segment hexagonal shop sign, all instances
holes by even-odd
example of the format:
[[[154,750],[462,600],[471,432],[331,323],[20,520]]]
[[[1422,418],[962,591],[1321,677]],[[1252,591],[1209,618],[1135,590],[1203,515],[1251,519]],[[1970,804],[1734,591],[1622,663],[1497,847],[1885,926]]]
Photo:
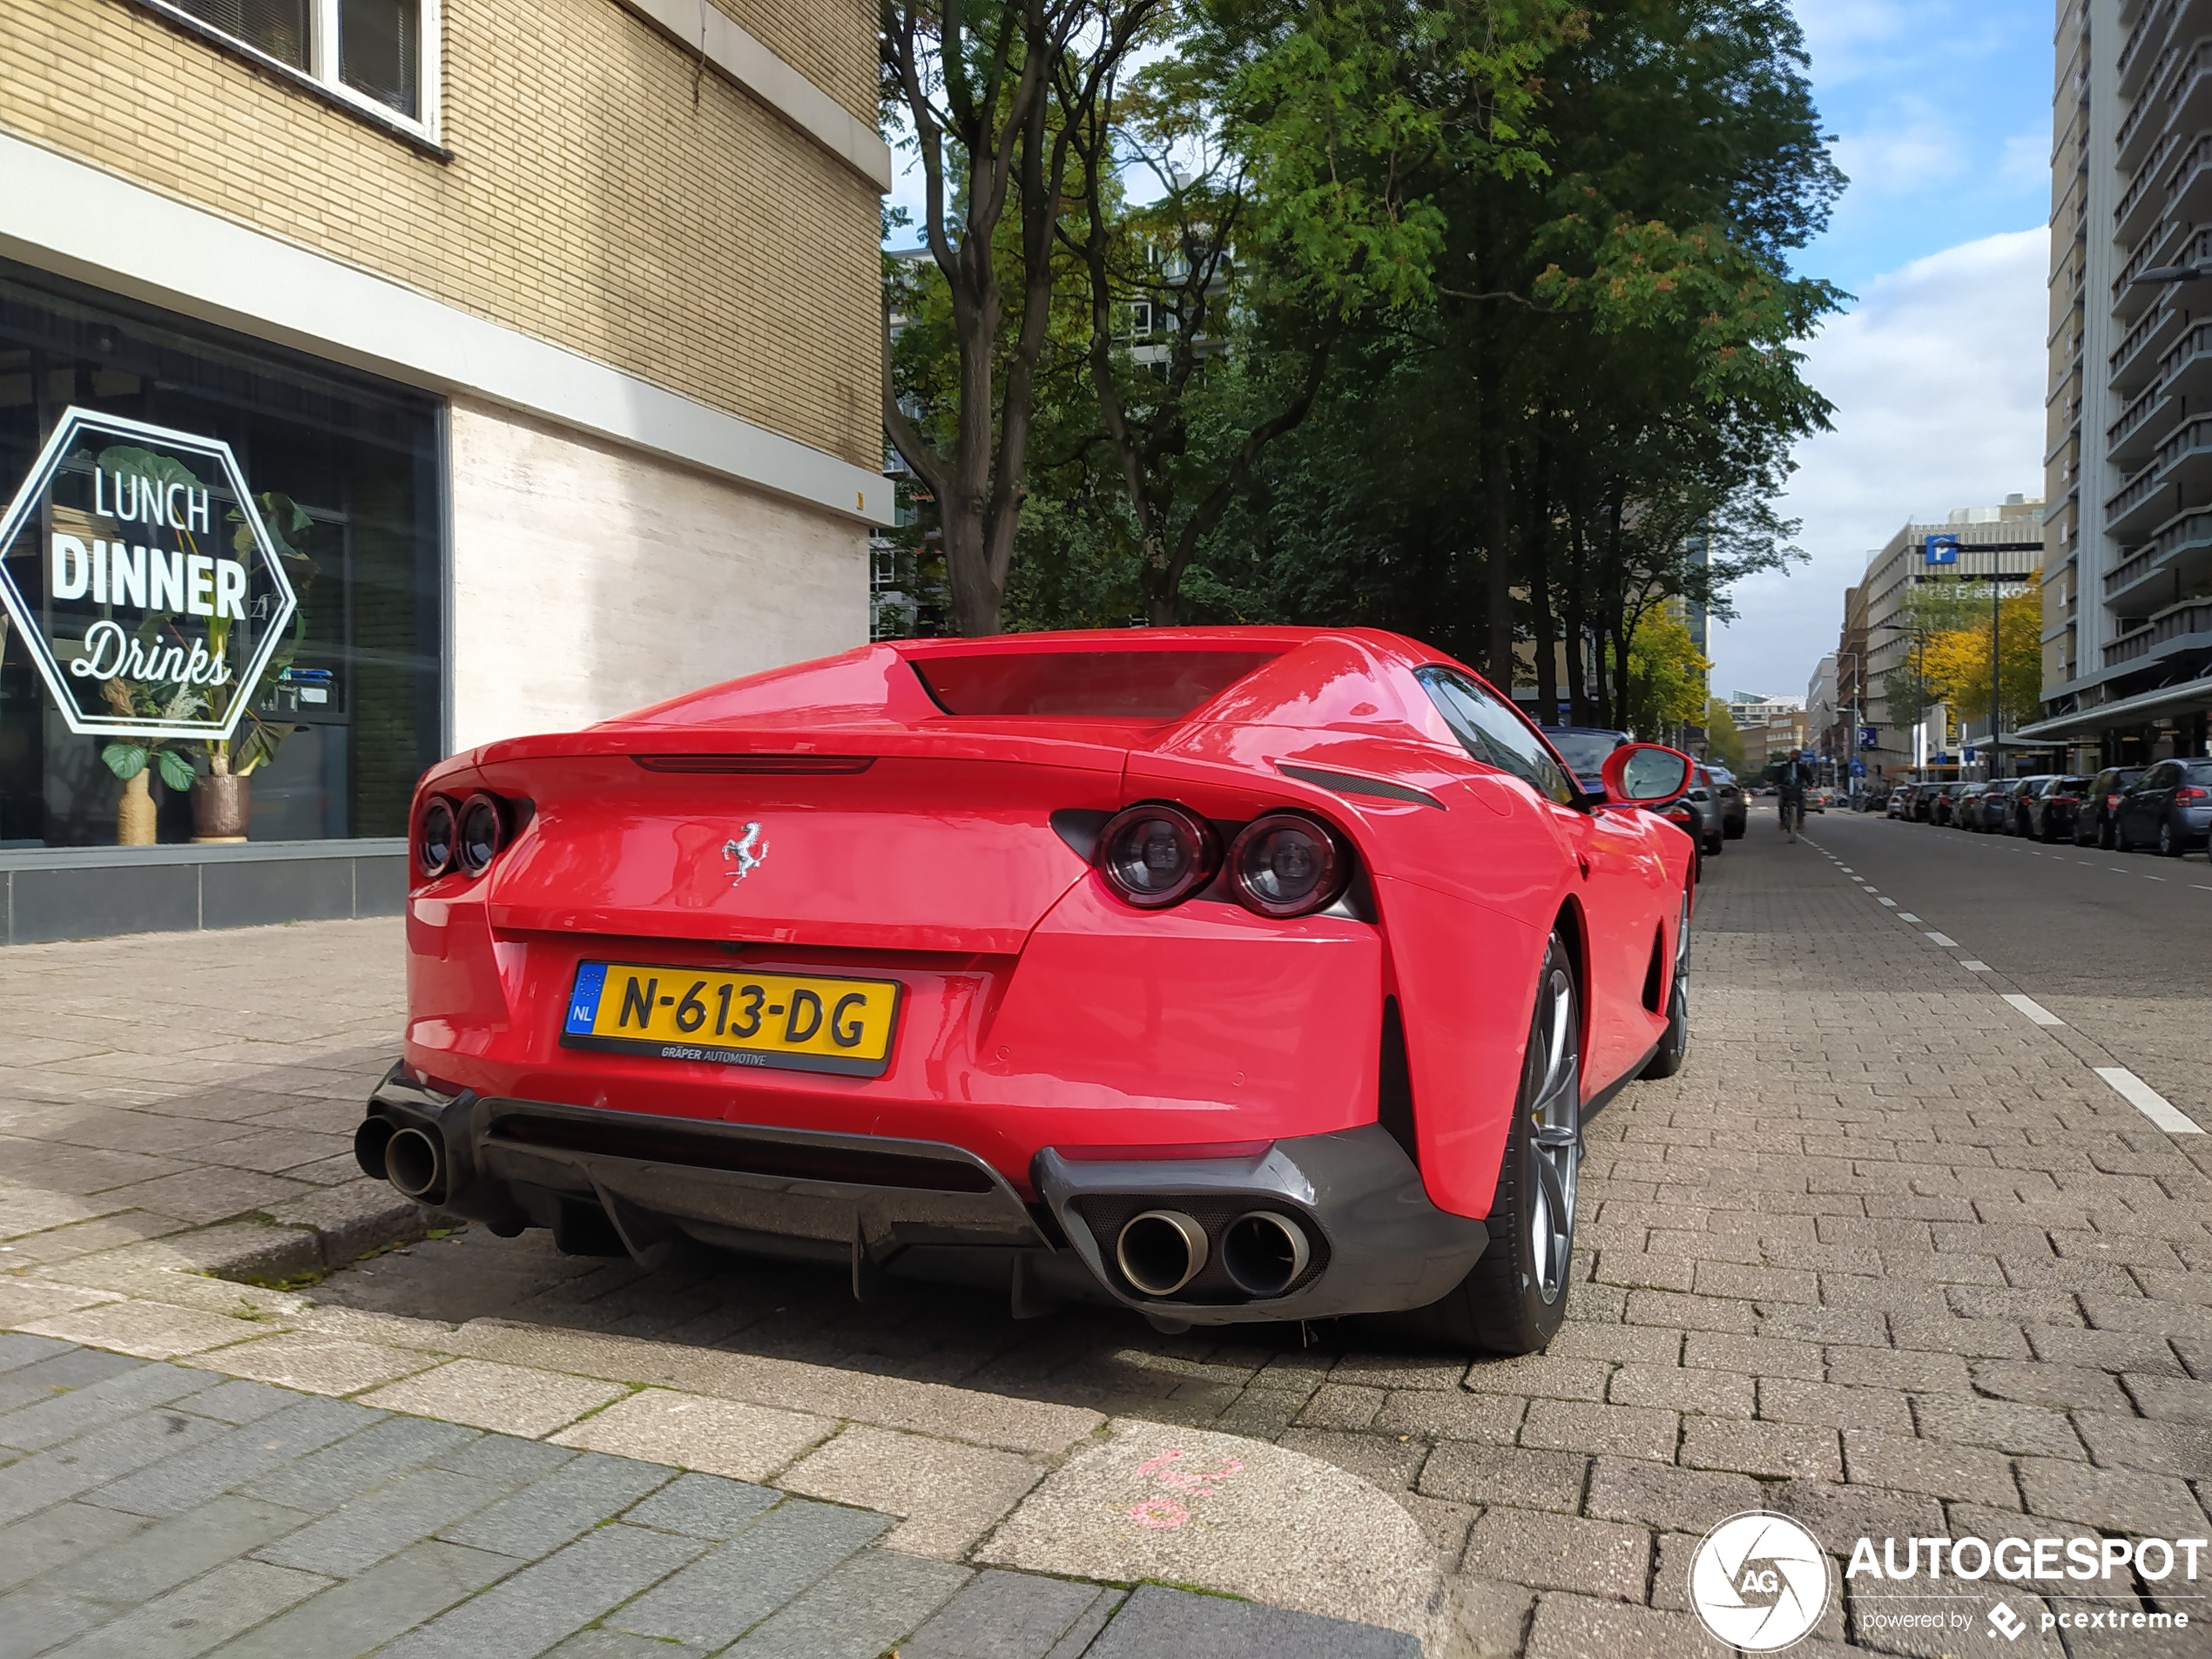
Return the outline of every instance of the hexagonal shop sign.
[[[67,410],[0,523],[0,600],[73,733],[227,740],[233,736],[296,610],[295,595],[232,449],[222,441],[72,407]]]

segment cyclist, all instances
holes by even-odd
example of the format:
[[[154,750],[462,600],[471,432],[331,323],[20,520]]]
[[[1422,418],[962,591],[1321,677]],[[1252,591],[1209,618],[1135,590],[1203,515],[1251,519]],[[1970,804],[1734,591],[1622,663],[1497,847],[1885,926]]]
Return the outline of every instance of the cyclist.
[[[1779,814],[1784,830],[1791,841],[1794,842],[1804,821],[1805,792],[1809,779],[1810,765],[1802,759],[1802,750],[1792,748],[1777,778]]]

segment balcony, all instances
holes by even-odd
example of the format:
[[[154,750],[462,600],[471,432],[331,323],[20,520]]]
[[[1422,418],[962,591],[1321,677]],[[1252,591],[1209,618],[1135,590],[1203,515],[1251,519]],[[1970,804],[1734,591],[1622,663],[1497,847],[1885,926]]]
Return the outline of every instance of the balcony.
[[[2105,502],[2104,529],[2107,535],[2122,541],[2157,523],[2162,515],[2157,509],[2168,484],[2156,462],[2147,466]]]
[[[2139,164],[2143,152],[2160,130],[2168,125],[2167,114],[2171,101],[2161,93],[2167,74],[2181,56],[2179,46],[2168,46],[2150,75],[2146,78],[2146,91],[2136,99],[2121,125],[2116,142],[2116,165],[2124,171]],[[2143,141],[2140,147],[2134,143],[2139,138]]]
[[[2192,222],[2212,214],[2212,133],[2200,133],[2170,172],[2161,210],[2162,216],[2176,223]]]
[[[2200,508],[2185,510],[2167,522],[2146,543],[2103,575],[2101,584],[2102,604],[2107,610],[2120,616],[2140,615],[2162,601],[2171,601],[2188,587],[2212,577],[2212,509]]]
[[[2212,645],[2212,602],[2200,599],[2178,604],[2152,617],[2145,626],[2118,637],[2103,647],[2104,665],[2108,669],[2138,659],[2148,661]]]
[[[2169,402],[2162,382],[2155,382],[2141,394],[2107,430],[2107,460],[2125,476],[2142,466],[2155,452],[2157,434],[2165,428],[2162,415]]]
[[[2163,0],[2138,22],[2122,45],[2117,62],[2118,91],[2122,99],[2131,101],[2141,96],[2149,78],[2148,72],[2171,26],[2177,7],[2177,0]]]
[[[2159,382],[2167,393],[2196,399],[2212,388],[2212,324],[2198,324],[2182,335],[2161,360],[2158,374]]]
[[[2108,358],[2108,384],[2114,392],[2129,400],[2159,379],[2163,354],[2186,325],[2187,314],[2177,304],[2165,303],[2143,315]]]
[[[2152,157],[2134,175],[2114,211],[2114,240],[2122,244],[2132,243],[2148,229],[2155,208],[2164,199],[2157,192],[2168,162],[2173,158],[2182,141],[2182,134],[2168,132],[2161,137]]]

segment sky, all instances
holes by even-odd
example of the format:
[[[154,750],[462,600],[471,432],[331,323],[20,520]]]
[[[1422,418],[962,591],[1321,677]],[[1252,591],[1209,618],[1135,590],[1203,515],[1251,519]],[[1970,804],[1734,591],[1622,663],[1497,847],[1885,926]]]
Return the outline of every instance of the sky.
[[[1797,0],[1816,98],[1849,185],[1826,232],[1798,253],[1798,272],[1831,280],[1856,297],[1804,347],[1806,378],[1836,405],[1832,430],[1805,441],[1781,510],[1802,523],[1797,540],[1809,562],[1740,584],[1734,596],[1739,618],[1712,633],[1713,690],[1802,697],[1820,655],[1835,648],[1844,590],[1900,524],[2001,501],[2010,492],[2041,495],[2054,6],[2047,0]]]

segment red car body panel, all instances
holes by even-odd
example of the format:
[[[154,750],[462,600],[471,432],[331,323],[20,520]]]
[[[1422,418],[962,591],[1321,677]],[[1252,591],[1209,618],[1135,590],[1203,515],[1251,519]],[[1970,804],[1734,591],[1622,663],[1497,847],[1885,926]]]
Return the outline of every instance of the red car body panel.
[[[1404,638],[1364,631],[1204,629],[886,644],[693,693],[583,732],[502,740],[441,764],[423,779],[416,806],[484,790],[529,806],[516,835],[480,878],[452,873],[418,885],[409,900],[407,1067],[437,1089],[637,1114],[948,1143],[980,1156],[1028,1199],[1041,1150],[1258,1143],[1376,1123],[1386,999],[1400,1010],[1421,1183],[1440,1211],[1481,1217],[1492,1203],[1546,938],[1563,923],[1582,960],[1586,1094],[1606,1091],[1651,1052],[1666,1022],[1649,988],[1667,962],[1691,855],[1688,839],[1649,813],[1561,805],[1468,754],[1438,715],[1413,671],[1449,661]],[[563,1048],[559,1033],[578,962],[593,959],[895,978],[905,987],[890,1063],[880,1077],[759,1069]],[[1054,824],[1055,813],[1103,814],[1153,799],[1232,824],[1285,806],[1321,816],[1349,840],[1372,898],[1372,920],[1330,913],[1278,921],[1211,897],[1149,912],[1122,903]],[[985,657],[1131,651],[1276,654],[1188,715],[1170,720],[949,716],[916,669],[988,674]],[[867,759],[866,770],[783,772],[649,771],[645,761],[736,755],[803,766]],[[738,826],[760,825],[766,854],[738,880],[725,853]],[[1426,796],[1402,800],[1324,786],[1315,772]]]

